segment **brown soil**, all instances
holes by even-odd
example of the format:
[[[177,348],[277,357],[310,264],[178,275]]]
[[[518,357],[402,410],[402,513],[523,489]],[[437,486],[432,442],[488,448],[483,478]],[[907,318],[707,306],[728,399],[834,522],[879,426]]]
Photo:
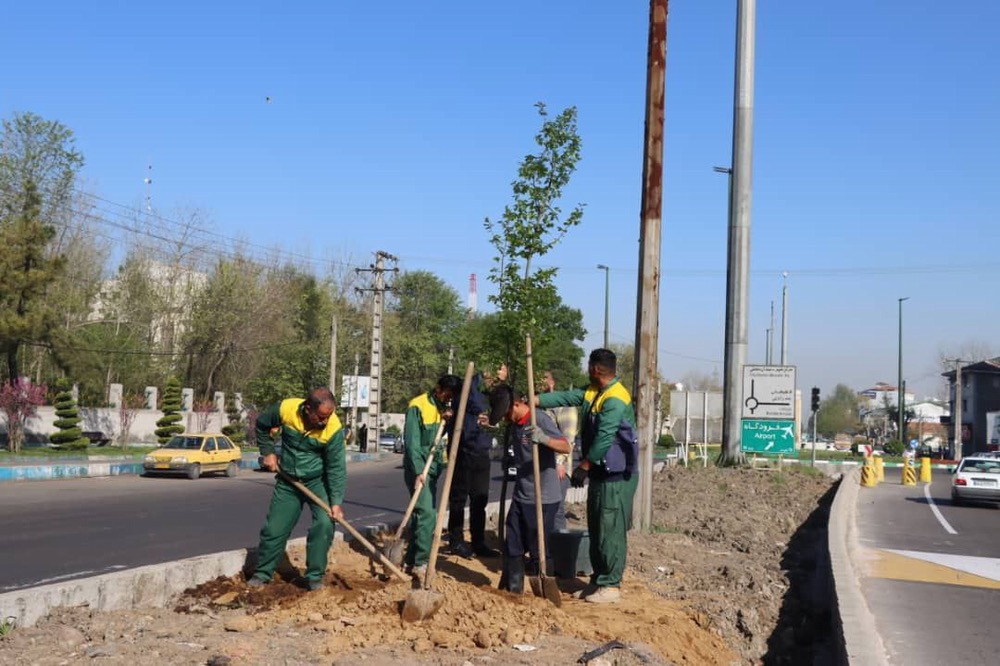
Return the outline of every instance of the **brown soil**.
[[[654,478],[654,531],[630,534],[629,565],[621,604],[608,606],[585,603],[569,597],[584,581],[560,580],[565,599],[560,609],[529,593],[517,597],[496,590],[499,562],[442,557],[433,589],[445,595],[443,607],[427,622],[403,625],[399,614],[410,585],[374,576],[365,556],[339,542],[332,551],[326,590],[308,593],[294,582],[278,581],[258,591],[247,588],[241,577],[215,580],[188,591],[173,609],[96,613],[83,608],[59,609],[32,628],[18,629],[0,641],[0,664],[62,664],[85,660],[103,664],[373,664],[572,664],[588,651],[615,639],[626,643],[626,648],[612,650],[590,664],[705,664],[822,662],[829,619],[825,601],[825,523],[834,481],[799,471],[669,469]],[[301,553],[292,552],[291,564],[302,567]]]

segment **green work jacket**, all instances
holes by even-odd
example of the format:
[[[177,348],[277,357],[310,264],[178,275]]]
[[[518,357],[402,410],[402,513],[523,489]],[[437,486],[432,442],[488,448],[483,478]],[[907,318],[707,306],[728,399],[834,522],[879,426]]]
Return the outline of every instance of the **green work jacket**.
[[[323,430],[307,430],[302,415],[305,399],[293,398],[273,404],[258,415],[256,423],[256,435],[261,456],[276,453],[272,436],[280,434],[281,447],[280,466],[284,472],[297,479],[307,481],[323,476],[331,505],[338,505],[343,502],[346,486],[346,457],[343,426],[336,414],[332,414]]]

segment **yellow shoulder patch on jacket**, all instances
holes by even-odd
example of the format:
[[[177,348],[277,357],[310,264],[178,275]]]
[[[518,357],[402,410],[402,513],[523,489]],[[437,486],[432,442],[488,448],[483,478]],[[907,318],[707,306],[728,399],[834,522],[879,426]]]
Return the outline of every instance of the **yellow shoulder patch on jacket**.
[[[591,402],[591,413],[598,413],[602,411],[603,403],[609,398],[616,398],[622,401],[626,406],[631,404],[631,397],[627,389],[618,381],[610,386],[598,395],[596,389],[588,389],[585,397],[592,401],[596,398],[596,402]]]
[[[311,437],[321,444],[325,444],[343,427],[336,413],[332,413],[323,431],[307,430],[301,415],[301,407],[305,400],[300,398],[291,398],[282,401],[278,409],[282,424],[299,433],[310,433]]]
[[[411,408],[415,407],[421,412],[421,420],[424,425],[430,425],[439,423],[441,419],[440,412],[430,399],[428,395],[425,393],[414,398],[409,402],[408,407]]]

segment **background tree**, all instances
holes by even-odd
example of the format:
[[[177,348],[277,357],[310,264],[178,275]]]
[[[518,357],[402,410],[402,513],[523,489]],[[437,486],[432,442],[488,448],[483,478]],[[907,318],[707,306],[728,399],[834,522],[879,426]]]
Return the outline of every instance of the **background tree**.
[[[77,405],[72,393],[72,383],[66,379],[61,379],[56,384],[57,392],[54,403],[56,419],[53,424],[58,430],[50,436],[51,443],[67,449],[85,449],[89,443],[88,439],[82,435],[82,429],[78,426],[82,419],[79,416]]]
[[[854,390],[843,384],[838,384],[835,388],[833,394],[821,401],[820,408],[816,415],[817,421],[817,432],[823,436],[832,437],[839,433],[855,434],[858,430],[860,421],[858,396]]]
[[[181,423],[182,419],[180,412],[182,406],[181,387],[179,380],[175,377],[170,377],[162,393],[161,408],[163,415],[156,423],[157,428],[154,432],[160,444],[166,444],[173,436],[184,432],[185,428]]]
[[[228,423],[222,429],[222,433],[237,445],[242,446],[246,440],[246,431],[247,427],[244,421],[242,412],[237,406],[234,394],[230,392],[226,397],[225,409]]]
[[[405,410],[408,400],[433,386],[435,382],[448,368],[449,349],[459,340],[467,315],[457,292],[436,275],[426,270],[400,273],[394,280],[386,305],[384,343],[385,369],[382,386],[382,402],[385,410],[401,412]],[[462,364],[465,358],[457,357],[456,366]]]
[[[211,415],[215,408],[214,402],[210,400],[194,400],[193,405],[193,409],[196,419],[196,425],[198,432],[207,432],[209,429]]]
[[[40,216],[41,201],[34,183],[29,181],[24,186],[23,208],[15,214],[0,220],[0,247],[4,248],[0,255],[0,344],[6,357],[8,379],[15,379],[20,376],[19,353],[25,343],[44,343],[49,341],[57,323],[56,313],[44,300],[46,289],[52,283],[62,266],[60,258],[46,258],[46,246],[54,233],[52,226],[44,224]]]
[[[131,428],[134,423],[139,410],[144,403],[143,396],[132,392],[127,392],[122,397],[119,403],[119,445],[123,448],[127,448]]]
[[[529,330],[534,333],[533,341],[542,346],[551,332],[543,325],[559,303],[554,280],[557,268],[532,266],[532,261],[543,256],[557,244],[568,230],[582,222],[583,206],[578,204],[564,217],[558,204],[580,158],[581,140],[577,132],[577,115],[575,107],[569,107],[550,120],[545,105],[539,102],[536,106],[543,125],[535,137],[539,152],[524,157],[519,166],[517,179],[512,183],[513,199],[498,221],[485,220],[484,225],[497,252],[489,279],[497,285],[498,292],[489,298],[499,310],[498,324],[507,349],[522,350],[509,358],[513,375],[522,376],[523,333]],[[487,364],[495,365],[501,358]]]
[[[76,149],[72,131],[56,121],[46,120],[33,113],[21,113],[3,121],[0,136],[0,246],[5,250],[0,255],[0,344],[6,356],[8,380],[16,379],[20,374],[18,355],[25,342],[48,342],[55,327],[56,318],[42,298],[61,267],[60,255],[50,255],[46,250],[58,226],[65,226],[74,213],[71,204],[76,176],[83,164],[83,157]]]
[[[329,362],[331,307],[329,293],[314,277],[290,267],[283,270],[276,284],[282,295],[274,300],[267,320],[275,331],[280,331],[272,345],[256,352],[263,358],[259,371],[248,384],[244,395],[250,404],[260,409],[283,398],[304,396],[313,388],[327,385],[329,381]]]
[[[19,377],[13,381],[0,384],[0,412],[3,416],[6,424],[8,438],[7,445],[8,450],[13,453],[19,453],[22,449],[25,434],[24,430],[27,420],[36,416],[38,406],[44,404],[47,389],[45,385],[33,384],[29,381]]]

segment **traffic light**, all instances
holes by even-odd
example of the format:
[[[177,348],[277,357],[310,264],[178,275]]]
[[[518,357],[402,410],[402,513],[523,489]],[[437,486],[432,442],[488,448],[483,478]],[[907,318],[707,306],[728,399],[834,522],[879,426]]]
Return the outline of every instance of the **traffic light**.
[[[813,387],[811,391],[811,410],[816,413],[820,408],[820,389],[817,387]]]

